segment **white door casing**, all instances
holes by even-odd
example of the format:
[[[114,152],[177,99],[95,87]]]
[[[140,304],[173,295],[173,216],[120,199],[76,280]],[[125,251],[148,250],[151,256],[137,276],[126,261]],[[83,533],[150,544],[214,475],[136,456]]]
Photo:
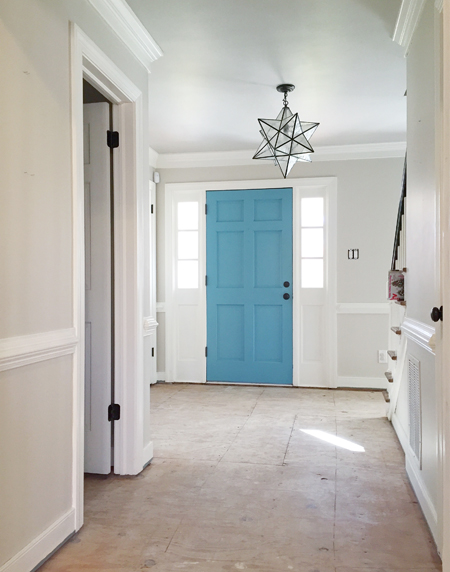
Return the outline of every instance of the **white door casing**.
[[[115,425],[114,471],[119,474],[137,474],[142,470],[144,463],[144,416],[143,347],[144,331],[143,327],[144,255],[144,212],[143,205],[145,161],[149,153],[144,148],[144,126],[142,93],[129,79],[75,24],[71,24],[71,78],[73,225],[73,287],[74,297],[73,318],[79,341],[74,355],[73,464],[73,503],[76,513],[76,530],[83,525],[84,435],[84,346],[85,302],[83,141],[83,98],[82,81],[84,77],[114,105],[114,124],[120,135],[120,145],[114,154],[115,191],[114,195],[115,235],[115,400],[121,407],[121,419]]]
[[[111,263],[110,151],[106,143],[106,133],[109,128],[109,103],[92,103],[84,105],[84,174],[85,196],[84,206],[85,216],[85,283],[86,287],[85,338],[85,436],[84,440],[85,462],[84,472],[102,474],[109,474],[111,469],[111,424],[108,420],[108,407],[111,402],[111,340],[112,317],[111,312],[111,290],[112,284]]]
[[[226,190],[293,187],[293,225],[294,233],[293,256],[294,260],[293,321],[294,354],[293,371],[293,386],[337,387],[336,330],[336,223],[337,181],[333,176],[313,179],[269,180],[165,184],[166,206],[165,219],[166,292],[166,382],[206,382],[206,359],[204,349],[206,345],[206,289],[204,279],[206,272],[206,230],[204,208],[207,190]],[[300,210],[302,197],[324,197],[325,215],[325,287],[322,293],[308,294],[302,304],[300,256],[301,242]],[[177,288],[176,231],[177,203],[190,201],[197,202],[199,217],[199,264],[198,289],[181,291]],[[322,316],[320,324],[309,323],[302,316],[308,317],[316,311]],[[308,336],[309,345],[305,348],[302,344],[302,335]],[[311,346],[311,332],[306,328],[315,328],[312,339],[315,346]],[[314,356],[307,352],[314,349]],[[321,347],[316,346],[322,341]],[[183,309],[180,313],[180,303]]]

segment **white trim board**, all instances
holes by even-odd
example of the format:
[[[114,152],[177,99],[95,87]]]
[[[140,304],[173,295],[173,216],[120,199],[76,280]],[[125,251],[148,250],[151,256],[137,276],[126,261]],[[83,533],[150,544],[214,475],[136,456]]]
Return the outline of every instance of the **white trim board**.
[[[410,340],[414,342],[435,356],[435,352],[432,343],[435,333],[435,328],[426,324],[410,318],[405,318],[401,325],[402,333]]]
[[[337,314],[363,314],[367,315],[374,314],[390,314],[390,307],[389,303],[337,303]]]
[[[421,476],[420,471],[417,467],[417,463],[410,449],[409,440],[395,412],[392,417],[392,424],[395,430],[405,454],[406,471],[423,513],[433,536],[436,542],[438,529],[437,513],[430,496]]]
[[[337,388],[362,389],[387,389],[388,385],[388,380],[384,377],[372,377],[342,376],[338,376],[337,381]]]
[[[159,154],[155,160],[154,150],[150,154],[151,165],[159,169],[234,166],[257,166],[270,165],[270,162],[257,162],[252,159],[255,150],[249,150],[218,152],[190,153],[177,153]],[[404,158],[406,151],[406,142],[401,142],[388,143],[316,147],[312,158],[313,162],[320,161],[369,159],[390,158]]]
[[[394,41],[404,48],[405,55],[407,54],[410,44],[419,21],[425,4],[425,0],[403,0],[400,9],[393,37],[393,41]]]
[[[146,317],[148,318],[144,318],[143,325],[143,335],[146,336],[150,335],[155,332],[156,329],[158,325],[158,322],[152,317]]]
[[[78,339],[74,328],[65,329],[34,334],[3,339],[0,340],[0,371],[3,371],[47,360],[74,353],[78,342]]]
[[[128,78],[124,72],[115,65],[77,25],[71,23],[71,100],[72,136],[73,256],[73,320],[79,339],[74,358],[73,443],[73,504],[75,508],[76,531],[83,525],[84,437],[84,327],[85,320],[84,235],[83,97],[82,79],[87,77],[94,87],[118,105],[114,106],[114,120],[121,134],[121,145],[115,155],[115,187],[114,206],[116,218],[115,233],[116,240],[115,259],[115,345],[116,368],[115,383],[116,398],[122,409],[122,417],[115,431],[114,465],[116,474],[137,474],[143,467],[143,346],[144,338],[142,334],[143,301],[141,295],[143,280],[143,209],[142,205],[144,165],[147,161],[143,135],[143,108],[142,93]]]
[[[0,572],[22,572],[32,570],[43,562],[54,549],[62,544],[73,532],[75,528],[75,509],[72,508],[65,514],[56,521],[12,558],[0,567]]]
[[[88,0],[114,32],[139,62],[143,64],[149,73],[151,63],[160,58],[163,54],[162,50],[155,41],[130,7],[124,0]]]

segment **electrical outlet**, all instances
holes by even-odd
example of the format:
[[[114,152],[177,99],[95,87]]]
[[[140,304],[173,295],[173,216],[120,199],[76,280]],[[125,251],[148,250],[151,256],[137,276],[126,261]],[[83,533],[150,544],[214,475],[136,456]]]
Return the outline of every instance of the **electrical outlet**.
[[[378,363],[387,363],[387,350],[378,350]]]

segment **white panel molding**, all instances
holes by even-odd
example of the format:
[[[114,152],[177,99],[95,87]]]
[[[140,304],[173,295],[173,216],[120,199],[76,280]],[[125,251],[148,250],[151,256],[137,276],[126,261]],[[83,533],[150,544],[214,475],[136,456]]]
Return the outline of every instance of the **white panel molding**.
[[[74,353],[78,342],[78,338],[76,334],[75,328],[65,329],[10,338],[0,339],[0,371],[3,371],[47,360]]]
[[[117,36],[125,45],[138,61],[149,71],[151,63],[160,58],[163,54],[161,49],[135,14],[125,0],[89,0],[90,4],[94,7]]]
[[[61,517],[11,559],[0,567],[0,572],[21,572],[33,570],[39,565],[53,552],[55,548],[61,545],[75,530],[75,510],[73,508]]]
[[[402,331],[408,339],[414,342],[435,356],[434,345],[435,328],[419,321],[414,320],[406,317],[401,326]]]
[[[429,527],[436,542],[437,539],[438,525],[437,510],[433,503],[430,495],[423,481],[420,470],[409,443],[409,439],[395,412],[392,417],[392,423],[405,454],[406,470],[412,486]]]
[[[410,44],[423,10],[426,0],[403,0],[400,9],[393,37],[394,41],[404,48],[405,55],[407,54]]]
[[[160,169],[175,168],[218,167],[225,166],[260,166],[266,163],[257,163],[252,158],[254,150],[244,150],[240,151],[188,153],[158,154],[156,167]],[[404,157],[406,150],[406,142],[395,142],[393,143],[384,143],[353,145],[329,146],[316,147],[313,157],[313,161],[352,160],[361,159],[395,158]]]
[[[152,317],[145,317],[143,321],[143,328],[144,336],[146,336],[150,335],[155,332],[156,329],[158,325],[158,322]]]
[[[337,313],[340,314],[390,314],[390,307],[389,303],[337,303]]]
[[[338,376],[337,381],[337,388],[348,388],[371,389],[386,389],[388,383],[386,377],[368,377],[346,376]]]

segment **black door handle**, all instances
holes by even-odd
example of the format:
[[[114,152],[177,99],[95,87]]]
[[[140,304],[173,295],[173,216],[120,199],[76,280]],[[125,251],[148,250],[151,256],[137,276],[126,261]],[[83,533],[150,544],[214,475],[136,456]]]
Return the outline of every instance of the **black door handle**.
[[[442,321],[443,319],[443,307],[441,306],[440,308],[434,307],[433,308],[431,311],[430,315],[432,320],[435,322]]]
[[[286,300],[290,299],[290,294],[286,293],[284,295],[283,293],[283,298]]]
[[[283,284],[284,287],[287,288],[291,285],[290,284],[288,281],[285,281]]]

